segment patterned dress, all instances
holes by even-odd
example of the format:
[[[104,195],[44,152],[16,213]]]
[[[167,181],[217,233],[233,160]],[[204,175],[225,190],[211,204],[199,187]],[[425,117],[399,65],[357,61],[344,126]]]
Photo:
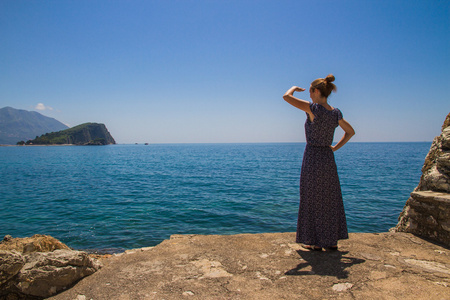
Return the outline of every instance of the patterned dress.
[[[308,114],[305,125],[305,129],[307,144],[304,153],[301,170],[300,183],[300,201],[297,228],[296,242],[323,247],[329,247],[337,245],[338,239],[348,239],[348,234],[346,220],[340,184],[333,152],[330,147],[333,141],[334,133],[335,129],[338,125],[338,121],[342,118],[342,114],[339,109],[335,108],[330,111],[319,104],[311,103],[310,108],[314,116],[313,122],[310,121]]]

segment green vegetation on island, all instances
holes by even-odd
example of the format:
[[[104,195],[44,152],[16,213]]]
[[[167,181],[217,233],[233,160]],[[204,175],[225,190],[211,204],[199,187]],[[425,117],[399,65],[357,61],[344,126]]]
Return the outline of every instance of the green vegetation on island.
[[[115,144],[115,141],[104,124],[92,123],[86,123],[64,130],[57,132],[46,133],[32,140],[28,140],[27,142],[21,141],[16,144],[20,145],[61,145],[65,144],[82,145],[102,145]]]

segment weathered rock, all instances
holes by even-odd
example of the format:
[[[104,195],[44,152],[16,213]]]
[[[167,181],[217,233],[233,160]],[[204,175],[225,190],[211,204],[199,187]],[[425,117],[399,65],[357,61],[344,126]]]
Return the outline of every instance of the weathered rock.
[[[450,156],[450,124],[450,114],[449,112],[444,123],[441,135],[435,138],[428,154],[425,159],[424,165],[422,169],[422,176],[418,185],[415,191],[423,191],[427,190],[450,193],[450,164],[449,160]]]
[[[99,263],[90,258],[86,252],[70,250],[56,250],[52,252],[37,252],[26,256],[27,262],[20,271],[17,277],[16,287],[23,294],[46,298],[64,290],[79,280],[87,276],[92,274],[100,268]]]
[[[409,232],[447,244],[450,240],[450,194],[430,191],[418,191],[411,193],[411,196],[406,203],[405,207],[399,218],[399,222],[395,228],[395,231],[400,231]]]
[[[450,112],[443,123],[441,135],[434,139],[429,152],[425,159],[419,184],[408,199],[402,212],[399,217],[399,221],[397,225],[392,231],[413,233],[442,243],[450,247]]]
[[[0,286],[1,286],[16,275],[21,270],[25,263],[24,259],[21,254],[15,251],[6,251],[0,250]]]
[[[37,234],[31,237],[21,238],[13,238],[9,235],[6,236],[0,244],[0,250],[5,250],[10,251],[14,250],[24,254],[28,253],[37,252],[46,252],[53,251],[59,249],[71,249],[66,245],[53,237],[46,235]]]
[[[8,241],[12,239],[13,237],[10,235],[5,235],[4,239],[2,240],[4,241]]]
[[[101,266],[99,261],[89,256],[86,252],[80,251],[70,250],[69,247],[51,236],[40,235],[36,235],[30,238],[14,238],[6,236],[0,246],[0,290],[0,299],[41,299],[49,297],[68,288],[81,279],[97,271]]]

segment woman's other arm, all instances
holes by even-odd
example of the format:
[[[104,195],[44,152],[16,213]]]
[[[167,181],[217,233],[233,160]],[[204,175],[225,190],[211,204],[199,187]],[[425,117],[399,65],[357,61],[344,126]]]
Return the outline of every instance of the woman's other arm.
[[[300,109],[308,113],[308,114],[312,114],[310,108],[310,103],[307,101],[299,99],[293,96],[294,91],[295,92],[301,92],[306,90],[304,89],[296,86],[293,86],[283,95],[283,99],[287,102],[295,107]]]
[[[351,138],[354,134],[355,136],[355,132],[353,128],[345,119],[341,119],[340,121],[339,119],[339,126],[343,129],[345,133],[343,137],[341,139],[335,146],[331,146],[332,150],[335,151],[336,151],[346,144]]]

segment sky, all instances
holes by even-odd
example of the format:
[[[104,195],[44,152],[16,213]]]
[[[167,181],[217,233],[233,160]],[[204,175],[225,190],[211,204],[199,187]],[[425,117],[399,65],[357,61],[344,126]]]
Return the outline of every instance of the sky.
[[[308,89],[311,81],[333,73],[338,90],[329,97],[330,106],[338,107],[356,132],[352,142],[385,142],[430,141],[439,134],[445,117],[450,111],[449,83],[450,79],[450,1],[378,0],[257,1],[237,0],[179,0],[144,0],[72,0],[0,0],[0,108],[6,106],[38,112],[72,126],[88,122],[104,123],[117,143],[225,143],[304,142],[305,113],[286,103],[281,96],[293,85]],[[294,96],[310,101],[308,91]],[[335,141],[343,135],[342,129],[337,129]]]

